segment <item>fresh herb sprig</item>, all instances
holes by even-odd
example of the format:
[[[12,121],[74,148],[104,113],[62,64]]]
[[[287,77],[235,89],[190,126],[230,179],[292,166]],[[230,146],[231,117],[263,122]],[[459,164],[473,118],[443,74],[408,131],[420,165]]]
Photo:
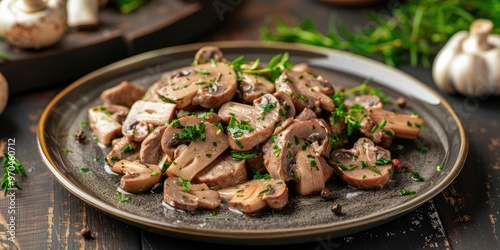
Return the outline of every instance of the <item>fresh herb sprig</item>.
[[[381,60],[387,64],[395,66],[409,63],[415,67],[419,62],[426,67],[430,67],[430,58],[437,53],[452,35],[461,30],[468,30],[471,23],[478,18],[483,18],[492,20],[495,26],[500,28],[500,17],[498,13],[500,6],[500,1],[480,0],[473,1],[443,0],[414,0],[404,2],[397,5],[391,10],[391,16],[372,11],[367,13],[367,17],[374,25],[357,28],[351,31],[344,25],[333,17],[330,22],[328,31],[323,33],[317,30],[313,22],[308,18],[289,26],[282,20],[275,20],[275,26],[271,28],[271,21],[266,22],[261,29],[261,39],[268,41],[280,41],[300,43],[344,50],[366,56],[371,56]],[[492,33],[498,33],[500,29],[496,28]]]
[[[289,55],[286,51],[285,53],[276,55],[272,58],[270,60],[265,68],[259,68],[260,64],[260,58],[252,62],[248,61],[244,61],[244,56],[238,57],[231,62],[231,67],[237,72],[251,74],[255,74],[263,76],[267,78],[273,82],[278,78],[285,69],[292,69],[293,65],[289,61]]]
[[[4,174],[2,178],[2,183],[1,187],[4,191],[4,195],[7,193],[9,188],[13,188],[14,187],[18,189],[22,190],[18,182],[15,178],[15,174],[16,175],[22,174],[24,176],[28,176],[27,175],[22,164],[13,156],[8,155],[7,153],[4,153],[3,160],[2,168],[4,169]]]

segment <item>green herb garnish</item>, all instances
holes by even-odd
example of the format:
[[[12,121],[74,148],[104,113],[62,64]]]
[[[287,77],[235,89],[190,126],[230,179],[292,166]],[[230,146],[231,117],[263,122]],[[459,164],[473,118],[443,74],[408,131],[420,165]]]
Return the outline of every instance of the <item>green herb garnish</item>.
[[[411,177],[414,181],[419,182],[423,182],[424,180],[422,176],[417,172],[412,172],[411,175]]]
[[[403,187],[400,191],[399,193],[403,196],[404,195],[410,195],[411,198],[415,196],[416,195],[416,191],[410,191]]]
[[[4,174],[2,178],[2,183],[1,187],[4,191],[4,195],[7,194],[8,190],[15,187],[16,188],[22,190],[18,182],[15,178],[15,175],[17,175],[21,174],[26,177],[27,176],[23,166],[16,158],[15,156],[4,153],[3,160],[2,168],[4,169]]]
[[[241,160],[250,159],[256,157],[257,153],[258,152],[251,152],[251,153],[239,151],[232,150],[231,152],[231,156],[236,159]]]
[[[125,153],[133,152],[134,149],[132,145],[128,145],[122,149],[122,152]]]
[[[178,178],[179,181],[182,185],[182,192],[189,192],[189,189],[192,185],[189,180],[185,180],[181,178]]]

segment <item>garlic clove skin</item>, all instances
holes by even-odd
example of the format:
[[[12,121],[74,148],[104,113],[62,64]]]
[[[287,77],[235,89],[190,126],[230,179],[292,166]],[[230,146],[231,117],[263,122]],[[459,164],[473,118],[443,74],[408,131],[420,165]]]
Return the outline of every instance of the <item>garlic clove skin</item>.
[[[6,80],[0,72],[0,113],[1,115],[6,106],[8,99],[9,92],[8,91],[8,84]]]
[[[14,46],[23,49],[32,48],[36,49],[53,45],[59,41],[64,34],[67,26],[66,22],[67,14],[64,0],[2,0],[0,3],[0,33],[3,34],[5,40]]]
[[[435,82],[437,86],[447,92],[452,93],[456,93],[455,87],[453,85],[452,81],[450,80],[451,76],[449,73],[450,71],[450,66],[454,59],[456,55],[463,52],[461,44],[468,36],[468,32],[462,31],[458,32],[448,40],[447,44],[438,52],[434,61],[432,69],[432,74]]]
[[[486,94],[488,90],[488,81],[489,83],[488,74],[488,66],[486,62],[482,57],[475,55],[463,54],[456,56],[450,65],[450,69],[451,80],[454,84],[455,90],[460,93],[466,93],[471,96],[480,96]]]

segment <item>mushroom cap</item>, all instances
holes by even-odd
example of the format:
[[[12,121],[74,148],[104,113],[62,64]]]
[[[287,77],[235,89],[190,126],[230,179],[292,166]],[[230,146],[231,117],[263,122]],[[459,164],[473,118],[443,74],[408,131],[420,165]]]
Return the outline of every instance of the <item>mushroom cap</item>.
[[[333,85],[321,76],[314,76],[308,73],[295,71],[285,70],[276,81],[276,90],[283,92],[291,96],[295,107],[298,112],[302,111],[306,107],[319,114],[322,109],[332,112],[335,110],[335,106],[329,95],[334,93]]]
[[[33,12],[25,12],[19,8],[18,1],[14,0],[4,0],[0,2],[0,32],[9,43],[19,48],[40,48],[50,46],[59,41],[66,31],[67,10],[66,12],[65,1],[50,0],[42,2],[48,6],[46,8]]]
[[[124,174],[120,181],[120,188],[128,192],[135,193],[140,193],[145,191],[151,187],[159,182],[161,178],[161,170],[157,165],[140,163],[139,161],[120,160],[120,161],[113,164],[113,171],[115,172]]]
[[[236,73],[230,66],[225,63],[218,63],[214,64],[208,63],[194,66],[184,67],[164,75],[160,80],[162,87],[157,90],[157,94],[169,102],[176,104],[178,109],[184,109],[188,108],[192,105],[207,108],[217,108],[232,99],[236,93],[237,88]]]
[[[352,149],[339,149],[332,152],[329,160],[331,165],[333,165],[339,177],[345,182],[350,185],[360,189],[381,189],[386,186],[392,176],[393,168],[390,151],[378,146],[374,145],[373,141],[365,137],[362,137],[354,144]],[[388,163],[382,164],[376,162],[381,159],[388,160]]]
[[[163,196],[164,198],[164,202],[173,207],[179,209],[189,211],[193,211],[200,207],[200,208],[215,209],[221,204],[220,200],[220,196],[218,192],[214,190],[209,189],[206,184],[192,184],[180,178],[176,177],[170,177],[165,180]]]
[[[0,114],[2,113],[5,108],[7,104],[9,92],[8,89],[8,84],[6,80],[0,72]]]
[[[252,105],[230,102],[226,103],[220,108],[218,113],[224,123],[228,124],[227,132],[230,147],[234,150],[241,151],[247,151],[264,142],[272,135],[276,125],[276,123],[280,121],[280,111],[281,107],[277,98],[270,94],[266,94],[255,100]]]
[[[328,135],[329,131],[328,124],[320,119],[315,119],[306,121],[295,120],[294,123],[278,133],[275,138],[271,138],[264,147],[270,150],[265,150],[264,161],[266,168],[271,176],[271,177],[288,181],[292,180],[294,176],[292,168],[293,164],[295,164],[296,155],[299,150],[304,150],[310,145],[313,147],[315,155],[323,155],[327,156],[330,152],[331,147]]]

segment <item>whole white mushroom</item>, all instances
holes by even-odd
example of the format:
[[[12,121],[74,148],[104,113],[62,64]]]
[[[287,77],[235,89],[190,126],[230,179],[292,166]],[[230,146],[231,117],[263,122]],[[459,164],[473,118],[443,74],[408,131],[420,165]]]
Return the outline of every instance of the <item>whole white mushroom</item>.
[[[49,46],[58,42],[65,33],[67,25],[66,21],[67,15],[65,0],[2,0],[0,3],[0,32],[6,41],[19,48],[40,48]]]
[[[8,100],[8,85],[6,80],[0,72],[0,114],[2,113],[5,108],[6,105]]]

